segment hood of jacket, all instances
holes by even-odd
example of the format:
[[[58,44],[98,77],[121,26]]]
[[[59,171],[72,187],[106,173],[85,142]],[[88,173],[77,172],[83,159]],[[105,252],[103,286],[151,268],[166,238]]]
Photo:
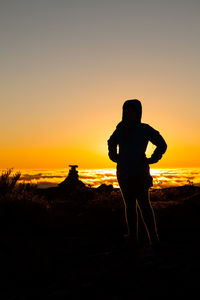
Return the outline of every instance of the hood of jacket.
[[[122,119],[118,124],[116,127],[118,128],[122,126],[124,124],[125,114],[125,110],[127,106],[133,106],[136,110],[137,113],[136,120],[133,121],[133,127],[136,124],[141,123],[142,111],[142,106],[141,102],[137,99],[129,99],[131,100],[126,100],[123,105],[122,110]]]

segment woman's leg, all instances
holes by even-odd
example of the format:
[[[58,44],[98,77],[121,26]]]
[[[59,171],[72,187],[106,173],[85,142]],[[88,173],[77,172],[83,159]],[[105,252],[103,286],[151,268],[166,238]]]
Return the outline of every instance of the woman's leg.
[[[160,241],[158,236],[156,222],[154,213],[153,209],[151,205],[150,198],[150,193],[148,188],[146,188],[137,194],[137,199],[141,212],[142,217],[146,228],[149,239],[151,244],[154,244]]]
[[[125,215],[128,232],[128,234],[129,236],[134,238],[137,239],[137,220],[136,201],[136,194],[133,187],[133,182],[132,182],[130,177],[124,176],[123,177],[118,175],[118,181],[120,188],[122,196],[124,202],[125,210]]]

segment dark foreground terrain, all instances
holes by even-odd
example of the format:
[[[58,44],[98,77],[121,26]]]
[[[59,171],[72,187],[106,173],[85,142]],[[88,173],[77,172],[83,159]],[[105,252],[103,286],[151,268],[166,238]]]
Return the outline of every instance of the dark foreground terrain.
[[[17,201],[2,201],[0,207],[1,237],[0,242],[1,280],[0,299],[81,299],[85,297],[93,299],[140,299],[153,296],[190,296],[198,294],[200,274],[200,187],[188,185],[179,187],[156,190],[151,189],[151,200],[155,211],[161,243],[159,251],[155,252],[149,247],[147,237],[141,226],[141,244],[138,250],[122,237],[126,231],[123,202],[119,189],[114,189],[106,186],[95,189],[79,190],[68,193],[58,188],[54,188],[36,191],[37,201],[30,200],[31,205],[26,201],[18,199]],[[40,205],[37,199],[41,199]]]

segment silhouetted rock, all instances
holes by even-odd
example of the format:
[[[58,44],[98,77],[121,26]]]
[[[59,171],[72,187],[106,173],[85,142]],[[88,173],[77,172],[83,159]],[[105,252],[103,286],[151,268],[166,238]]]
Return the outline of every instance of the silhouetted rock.
[[[86,188],[85,184],[80,180],[79,181],[78,171],[75,169],[79,166],[77,165],[70,165],[68,166],[72,168],[69,171],[68,175],[64,181],[59,184],[58,183],[59,187],[63,188],[67,190],[72,190],[78,188]]]
[[[113,185],[112,184],[108,185],[104,184],[102,184],[96,188],[96,191],[101,192],[105,192],[103,191],[108,192],[114,191],[113,190]]]

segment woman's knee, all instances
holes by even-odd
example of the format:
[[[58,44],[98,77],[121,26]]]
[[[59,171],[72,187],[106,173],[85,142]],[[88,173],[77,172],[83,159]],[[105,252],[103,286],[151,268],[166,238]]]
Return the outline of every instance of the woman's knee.
[[[133,213],[136,212],[136,198],[132,198],[134,197],[130,198],[126,198],[124,202],[125,206],[125,209],[129,212]]]
[[[151,212],[152,208],[150,201],[149,194],[149,192],[147,191],[142,192],[144,193],[140,193],[140,196],[139,194],[137,198],[138,204],[139,206],[142,211],[142,212],[147,213],[147,214]]]

